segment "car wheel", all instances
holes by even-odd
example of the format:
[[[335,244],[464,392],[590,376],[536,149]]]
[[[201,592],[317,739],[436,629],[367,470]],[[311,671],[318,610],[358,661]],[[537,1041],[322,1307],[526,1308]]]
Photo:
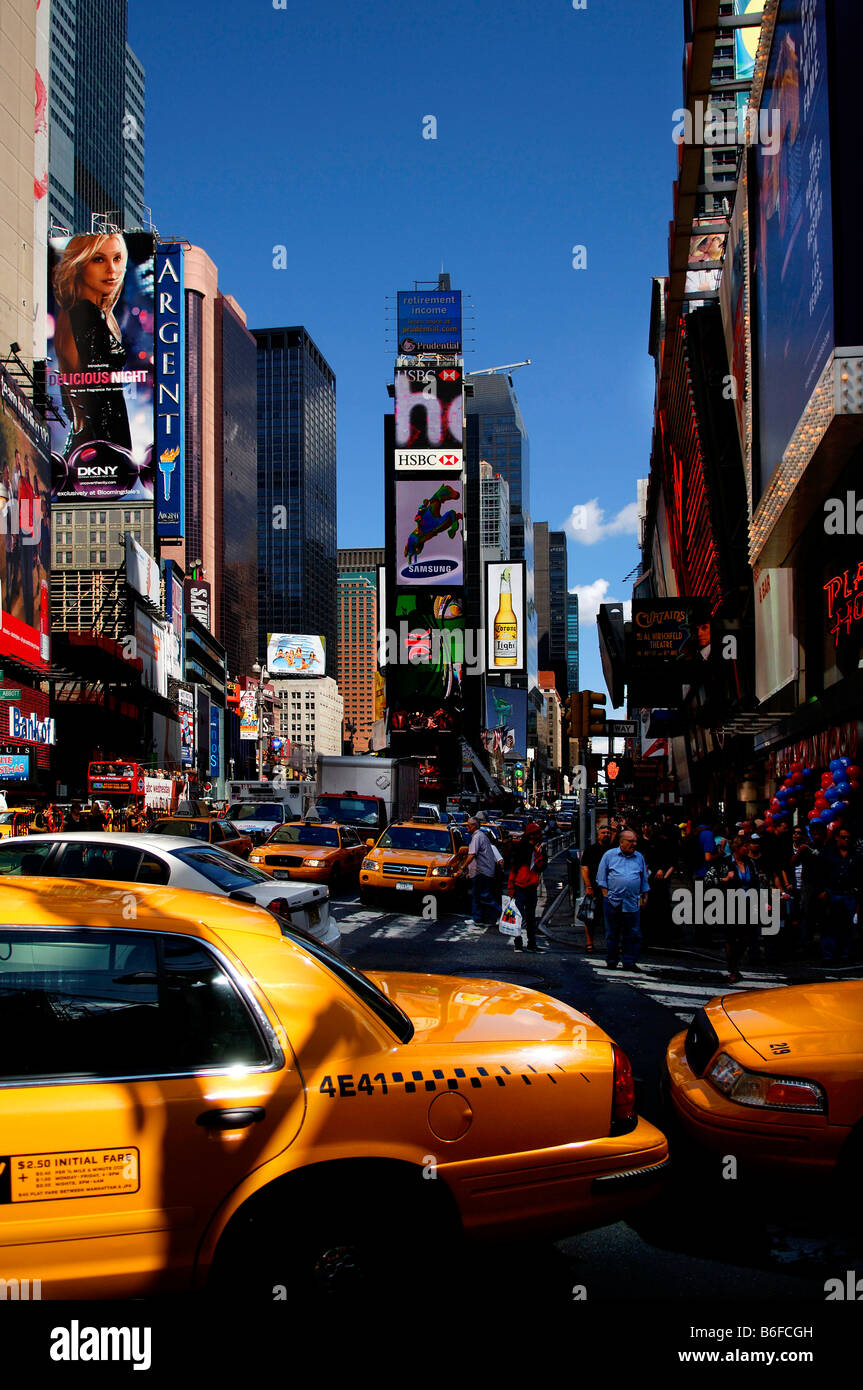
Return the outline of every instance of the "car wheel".
[[[361,904],[367,906],[374,906],[376,902],[376,896],[374,891],[366,888],[360,887],[359,892],[359,899]]]
[[[446,1260],[460,1236],[460,1228],[448,1207],[441,1205],[438,1193],[419,1191],[416,1177],[396,1175],[383,1184],[377,1176],[365,1182],[358,1163],[356,1176],[345,1170],[341,1192],[336,1182],[299,1182],[296,1188],[287,1187],[284,1202],[262,1204],[245,1226],[238,1241],[232,1241],[213,1270],[212,1284],[236,1282],[237,1268],[254,1271],[249,1294],[287,1302],[291,1308],[352,1307],[368,1298],[397,1298],[404,1289],[407,1244],[423,1251],[424,1276],[433,1271],[443,1280]]]

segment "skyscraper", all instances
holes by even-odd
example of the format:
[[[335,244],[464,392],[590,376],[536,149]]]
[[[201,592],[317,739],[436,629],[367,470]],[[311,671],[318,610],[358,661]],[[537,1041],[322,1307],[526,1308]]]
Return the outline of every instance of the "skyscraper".
[[[480,460],[480,560],[497,562],[509,559],[510,530],[509,487],[504,477],[493,470],[491,464],[484,460]]]
[[[547,522],[535,522],[534,527],[534,587],[537,618],[538,661],[540,670],[553,671],[558,694],[564,699],[568,692],[567,667],[567,561],[566,534],[561,531],[550,531]]]
[[[577,593],[568,592],[566,598],[567,667],[567,685],[568,693],[572,694],[579,690],[579,601]]]
[[[473,394],[466,397],[466,445],[470,462],[484,460],[491,464],[493,473],[500,474],[508,483],[510,508],[510,559],[517,561],[525,558],[525,531],[529,523],[530,508],[529,489],[529,441],[510,375],[503,373],[465,377],[466,386],[473,388]]]
[[[336,474],[336,376],[303,326],[254,330],[258,348],[258,481],[257,494],[259,589],[258,646],[265,652],[267,632],[303,633],[325,637],[327,674],[335,677],[338,670],[337,639]]]
[[[199,577],[211,586],[210,629],[224,644],[228,669],[232,675],[248,674],[254,661],[266,653],[257,643],[257,534],[256,511],[257,470],[256,453],[257,410],[256,393],[257,344],[246,326],[244,311],[234,299],[219,292],[217,266],[200,247],[188,247],[184,256],[186,410],[185,433],[185,537],[177,543],[162,541],[161,555],[177,562],[187,572],[197,565]]]
[[[49,215],[55,222],[73,232],[90,231],[92,213],[116,213],[125,228],[139,227],[143,222],[145,110],[144,70],[127,43],[127,0],[52,0],[50,13],[49,152]]]
[[[345,741],[353,743],[354,751],[361,753],[367,750],[375,718],[374,710],[375,678],[377,663],[378,565],[384,565],[384,550],[382,546],[378,549],[340,549],[338,553],[338,682],[344,701]]]

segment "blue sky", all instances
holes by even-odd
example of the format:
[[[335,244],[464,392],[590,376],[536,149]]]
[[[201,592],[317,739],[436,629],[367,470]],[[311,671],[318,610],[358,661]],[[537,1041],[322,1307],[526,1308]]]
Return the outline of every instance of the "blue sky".
[[[677,153],[670,134],[681,91],[682,21],[680,0],[587,0],[587,9],[573,10],[572,0],[444,0],[427,8],[384,0],[303,5],[297,0],[203,1],[129,0],[129,37],[147,77],[146,190],[156,228],[203,245],[219,267],[220,286],[244,307],[251,327],[304,323],[338,376],[339,545],[383,544],[382,422],[393,359],[394,292],[447,270],[474,313],[466,355],[467,370],[531,358],[514,379],[531,441],[533,517],[559,529],[577,506],[587,507],[588,528],[570,533],[569,585],[583,591],[582,685],[603,690],[593,617],[596,601],[630,595],[622,580],[638,561],[632,514],[637,477],[648,474],[654,371],[647,350],[651,274],[663,274]],[[422,139],[423,117],[437,117],[437,140]],[[572,247],[587,249],[587,269],[573,270]],[[277,246],[286,247],[287,269],[272,268]]]

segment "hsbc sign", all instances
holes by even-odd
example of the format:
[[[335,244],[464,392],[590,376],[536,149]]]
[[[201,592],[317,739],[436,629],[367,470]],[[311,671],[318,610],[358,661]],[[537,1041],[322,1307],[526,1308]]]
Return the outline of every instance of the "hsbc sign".
[[[461,450],[422,450],[418,451],[395,449],[395,468],[400,471],[415,470],[439,470],[454,473],[461,473],[463,466],[463,454]]]

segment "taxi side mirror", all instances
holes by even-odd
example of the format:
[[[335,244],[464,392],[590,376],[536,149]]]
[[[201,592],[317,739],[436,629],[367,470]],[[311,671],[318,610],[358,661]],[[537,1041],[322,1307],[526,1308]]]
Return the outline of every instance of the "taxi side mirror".
[[[369,838],[365,840],[366,847],[373,848],[375,844],[375,840],[373,838]]]

